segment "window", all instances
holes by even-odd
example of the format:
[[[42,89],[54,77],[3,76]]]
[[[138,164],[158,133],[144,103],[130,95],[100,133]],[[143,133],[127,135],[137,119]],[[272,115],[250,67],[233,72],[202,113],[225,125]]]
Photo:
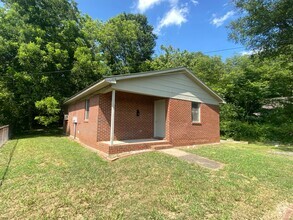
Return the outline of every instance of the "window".
[[[199,123],[200,121],[200,103],[192,102],[192,122],[194,122]]]
[[[88,120],[89,118],[89,99],[86,99],[85,102],[85,120]]]

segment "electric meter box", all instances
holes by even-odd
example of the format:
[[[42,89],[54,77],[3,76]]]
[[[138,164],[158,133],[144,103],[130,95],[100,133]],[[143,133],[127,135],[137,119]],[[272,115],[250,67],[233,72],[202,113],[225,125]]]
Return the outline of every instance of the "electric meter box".
[[[77,117],[75,115],[73,118],[73,123],[77,123]]]

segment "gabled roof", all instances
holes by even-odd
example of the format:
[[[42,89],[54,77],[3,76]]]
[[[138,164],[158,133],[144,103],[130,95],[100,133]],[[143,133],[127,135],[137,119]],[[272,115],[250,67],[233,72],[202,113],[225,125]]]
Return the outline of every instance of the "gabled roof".
[[[118,75],[108,76],[104,78],[104,79],[100,81],[95,83],[74,95],[68,99],[66,100],[64,104],[69,104],[84,98],[105,88],[110,87],[115,87],[118,81],[128,81],[136,79],[142,79],[146,77],[150,77],[167,75],[177,73],[181,73],[183,74],[196,83],[200,88],[206,92],[211,96],[219,103],[225,103],[225,101],[218,95],[206,85],[198,78],[188,69],[184,67],[177,67],[179,68],[174,68],[170,69],[155,71],[143,72],[126,75]]]

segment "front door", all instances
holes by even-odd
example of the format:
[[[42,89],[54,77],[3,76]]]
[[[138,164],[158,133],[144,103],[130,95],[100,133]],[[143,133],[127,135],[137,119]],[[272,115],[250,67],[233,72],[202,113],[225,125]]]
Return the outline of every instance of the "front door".
[[[165,104],[165,100],[158,100],[154,102],[154,137],[164,138],[165,136],[165,126],[166,122],[165,118],[166,118]]]

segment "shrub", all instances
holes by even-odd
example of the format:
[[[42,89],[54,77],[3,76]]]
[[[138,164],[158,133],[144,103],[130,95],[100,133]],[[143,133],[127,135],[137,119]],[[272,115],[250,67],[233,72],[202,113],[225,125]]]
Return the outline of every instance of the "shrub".
[[[235,140],[257,141],[266,142],[271,142],[271,141],[283,143],[293,143],[293,123],[285,123],[277,126],[272,124],[266,124],[252,123],[237,121],[222,121],[221,124],[221,135],[227,138],[232,138]]]

